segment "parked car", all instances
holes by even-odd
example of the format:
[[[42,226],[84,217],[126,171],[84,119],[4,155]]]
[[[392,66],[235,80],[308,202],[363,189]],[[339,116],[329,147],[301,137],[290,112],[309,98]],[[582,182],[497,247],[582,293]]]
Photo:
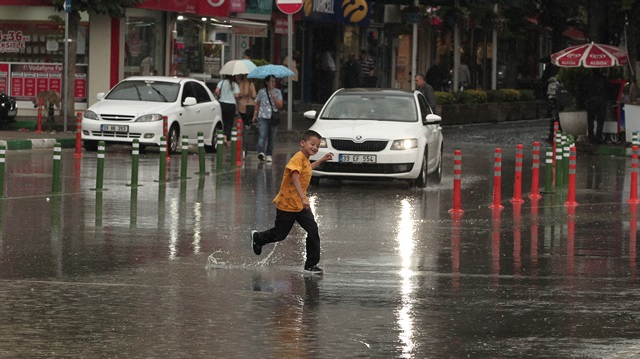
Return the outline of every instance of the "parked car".
[[[216,143],[216,132],[222,128],[220,105],[204,82],[188,78],[150,76],[129,77],[116,85],[107,94],[97,93],[98,101],[84,112],[82,123],[82,137],[84,148],[89,151],[97,151],[98,141],[110,143],[131,143],[135,139],[139,140],[141,148],[151,145],[159,146],[163,135],[164,120],[166,117],[166,138],[169,153],[176,153],[181,143],[182,135],[188,135],[190,144],[197,144],[198,131],[204,134],[205,149],[209,152],[214,152]]]
[[[0,91],[0,123],[12,122],[16,119],[18,109],[17,108],[16,102],[16,98]]]
[[[306,118],[315,119],[315,123],[310,128],[323,136],[318,153],[311,157],[313,162],[331,151],[334,155],[333,160],[323,163],[314,169],[315,182],[324,177],[394,179],[407,180],[412,186],[423,188],[427,186],[427,180],[434,183],[440,183],[442,176],[442,161],[443,139],[440,125],[441,117],[434,114],[423,94],[418,91],[411,92],[386,89],[340,89],[333,94],[320,111],[319,116],[314,110],[303,113]]]

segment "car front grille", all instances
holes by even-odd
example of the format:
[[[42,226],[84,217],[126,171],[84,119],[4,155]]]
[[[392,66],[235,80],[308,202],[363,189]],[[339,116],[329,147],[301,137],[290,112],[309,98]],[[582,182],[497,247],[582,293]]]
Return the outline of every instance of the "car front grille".
[[[130,115],[125,115],[105,114],[101,114],[100,116],[101,120],[110,121],[130,121],[134,119],[134,116]]]
[[[331,144],[336,150],[347,151],[372,152],[378,152],[383,150],[387,145],[388,141],[380,140],[365,141],[361,143],[357,143],[351,140],[339,139],[331,139]]]
[[[374,174],[389,174],[410,172],[413,168],[414,163],[390,164],[376,164],[354,163],[325,162],[319,165],[316,169],[323,172],[359,173]],[[404,170],[399,170],[401,168]]]
[[[129,133],[123,132],[103,131],[92,131],[91,134],[93,136],[105,137],[118,138],[129,138],[133,139],[137,138],[141,138],[141,133]]]

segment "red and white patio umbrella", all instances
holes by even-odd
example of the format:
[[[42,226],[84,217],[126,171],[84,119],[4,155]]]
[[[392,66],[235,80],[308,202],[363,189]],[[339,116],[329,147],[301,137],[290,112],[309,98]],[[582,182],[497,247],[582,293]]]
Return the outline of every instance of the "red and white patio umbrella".
[[[597,68],[604,68],[616,66],[622,66],[628,64],[628,53],[617,47],[608,45],[592,43],[572,46],[551,55],[551,63],[560,67],[574,67]]]

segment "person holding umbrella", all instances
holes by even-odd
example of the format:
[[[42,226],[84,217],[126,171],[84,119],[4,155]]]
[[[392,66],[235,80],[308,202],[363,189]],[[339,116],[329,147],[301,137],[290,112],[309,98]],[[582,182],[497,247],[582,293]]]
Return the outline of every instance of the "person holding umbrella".
[[[225,79],[218,83],[215,92],[215,94],[219,99],[221,110],[223,125],[224,137],[224,144],[228,147],[230,143],[232,129],[236,112],[236,101],[240,96],[240,89],[233,75],[225,75]]]
[[[258,159],[261,161],[272,162],[272,157],[278,125],[274,119],[278,118],[278,111],[283,105],[283,99],[281,91],[275,87],[277,78],[273,75],[267,75],[264,79],[264,87],[259,90],[255,99],[255,108],[252,121],[258,124],[259,134],[257,147],[258,153]]]

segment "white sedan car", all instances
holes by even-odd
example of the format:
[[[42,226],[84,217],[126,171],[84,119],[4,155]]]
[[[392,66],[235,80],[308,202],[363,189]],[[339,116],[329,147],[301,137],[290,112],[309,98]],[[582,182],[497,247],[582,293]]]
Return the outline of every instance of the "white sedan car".
[[[441,117],[434,114],[422,93],[382,89],[342,89],[335,92],[318,114],[314,111],[305,112],[305,117],[316,120],[310,129],[316,131],[323,137],[317,154],[311,157],[312,162],[332,151],[334,158],[316,167],[313,174],[316,182],[322,177],[393,179],[407,180],[412,186],[423,188],[427,186],[427,180],[434,183],[440,183],[442,175],[442,162],[443,138],[440,125]]]
[[[82,121],[82,138],[85,150],[97,151],[98,140],[113,143],[131,143],[138,138],[141,148],[150,145],[160,146],[161,137],[165,135],[169,153],[176,153],[181,143],[182,135],[188,135],[190,144],[197,144],[197,132],[203,132],[205,147],[210,153],[215,150],[217,130],[222,130],[221,106],[203,82],[188,78],[149,76],[145,77],[130,77],[120,82],[106,94],[97,93],[98,102],[85,111]]]

